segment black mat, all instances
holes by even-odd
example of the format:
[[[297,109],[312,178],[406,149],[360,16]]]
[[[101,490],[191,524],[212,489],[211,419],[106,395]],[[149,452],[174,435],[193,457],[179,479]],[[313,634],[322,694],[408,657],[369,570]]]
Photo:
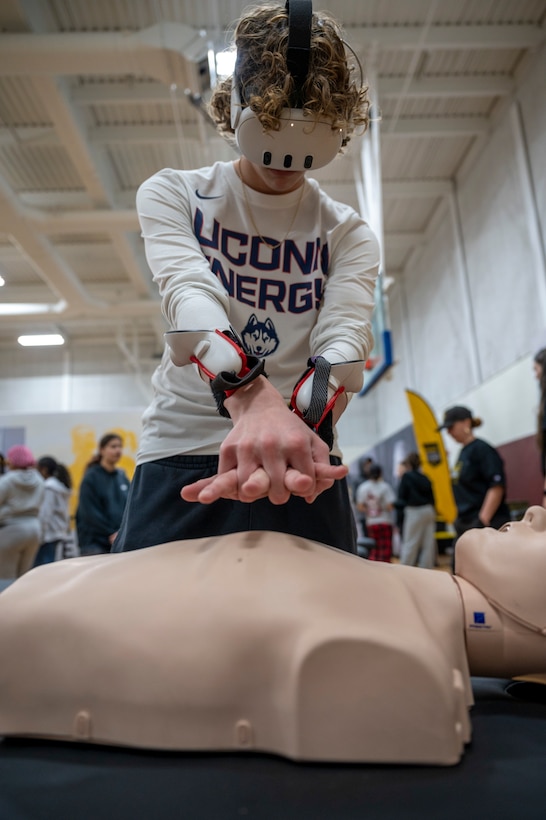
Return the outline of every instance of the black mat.
[[[546,687],[535,684],[476,678],[472,682],[477,703],[472,712],[473,740],[460,764],[454,767],[295,764],[274,756],[262,755],[152,753],[69,743],[6,739],[0,742],[0,820],[174,820],[397,820],[542,820],[546,819]]]

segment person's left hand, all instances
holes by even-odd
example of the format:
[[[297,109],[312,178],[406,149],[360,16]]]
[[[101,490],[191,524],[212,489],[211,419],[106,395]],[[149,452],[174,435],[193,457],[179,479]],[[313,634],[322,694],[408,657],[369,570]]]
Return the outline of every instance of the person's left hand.
[[[187,501],[209,504],[221,498],[226,498],[249,503],[261,498],[267,497],[271,488],[271,480],[263,467],[258,467],[248,478],[243,485],[239,488],[237,469],[233,468],[229,471],[199,480],[183,488],[181,492],[182,498]],[[288,468],[285,474],[284,483],[287,493],[287,498],[291,495],[301,496],[309,503],[313,503],[323,490],[333,485],[334,481],[345,477],[349,469],[344,465],[316,465],[315,469],[316,477],[316,482],[306,475],[293,468]],[[314,491],[309,492],[314,482]]]
[[[196,482],[183,488],[181,495],[184,500],[211,503],[221,498],[235,499],[248,503],[266,497],[275,505],[285,504],[292,495],[297,495],[312,503],[320,493],[332,486],[336,480],[345,477],[349,469],[341,465],[331,465],[328,446],[308,425],[287,407],[286,403],[274,386],[265,377],[260,377],[249,385],[236,391],[226,402],[234,426],[226,436],[220,448],[217,475]]]

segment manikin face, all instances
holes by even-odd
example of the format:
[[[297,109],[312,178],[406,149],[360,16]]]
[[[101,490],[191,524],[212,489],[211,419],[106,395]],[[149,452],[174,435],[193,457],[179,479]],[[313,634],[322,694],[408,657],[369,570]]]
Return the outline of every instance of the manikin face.
[[[505,524],[498,530],[489,527],[470,530],[459,537],[457,544],[457,551],[462,550],[480,555],[480,562],[489,560],[493,563],[497,562],[501,563],[505,554],[518,555],[518,560],[524,565],[528,557],[535,554],[543,557],[543,569],[546,574],[546,508],[539,506],[531,506],[526,512],[522,520]],[[535,574],[539,569],[534,560],[531,565]]]

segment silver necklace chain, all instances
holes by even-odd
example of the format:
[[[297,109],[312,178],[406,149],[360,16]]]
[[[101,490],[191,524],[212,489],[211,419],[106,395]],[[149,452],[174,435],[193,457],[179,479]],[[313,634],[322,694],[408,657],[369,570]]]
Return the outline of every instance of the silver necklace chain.
[[[265,239],[258,228],[254,219],[246,191],[246,185],[243,178],[241,169],[239,165],[237,173],[240,179],[246,208],[253,227],[260,240],[268,247],[273,250],[279,248],[289,235],[292,229],[299,211],[303,195],[303,191],[305,184],[304,180],[300,188],[300,194],[289,226],[282,240],[277,243],[272,244]]]

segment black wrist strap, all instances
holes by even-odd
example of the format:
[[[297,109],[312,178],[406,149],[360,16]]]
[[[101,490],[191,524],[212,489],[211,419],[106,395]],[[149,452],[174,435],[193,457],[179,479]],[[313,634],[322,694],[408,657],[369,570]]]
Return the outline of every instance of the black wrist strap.
[[[226,418],[230,418],[230,415],[224,405],[225,400],[240,388],[249,384],[261,375],[266,375],[265,370],[265,360],[261,360],[256,357],[247,355],[246,362],[247,371],[244,375],[239,376],[233,371],[220,371],[210,383],[211,389],[220,415]]]
[[[337,398],[337,393],[330,404],[328,397],[331,365],[322,355],[308,359],[307,369],[294,389],[291,401],[290,408],[298,414],[307,425],[311,427],[328,446],[331,451],[333,446],[334,436],[333,414],[332,410]],[[313,384],[311,398],[308,409],[301,413],[297,408],[297,393],[302,384],[310,374],[313,374]]]

